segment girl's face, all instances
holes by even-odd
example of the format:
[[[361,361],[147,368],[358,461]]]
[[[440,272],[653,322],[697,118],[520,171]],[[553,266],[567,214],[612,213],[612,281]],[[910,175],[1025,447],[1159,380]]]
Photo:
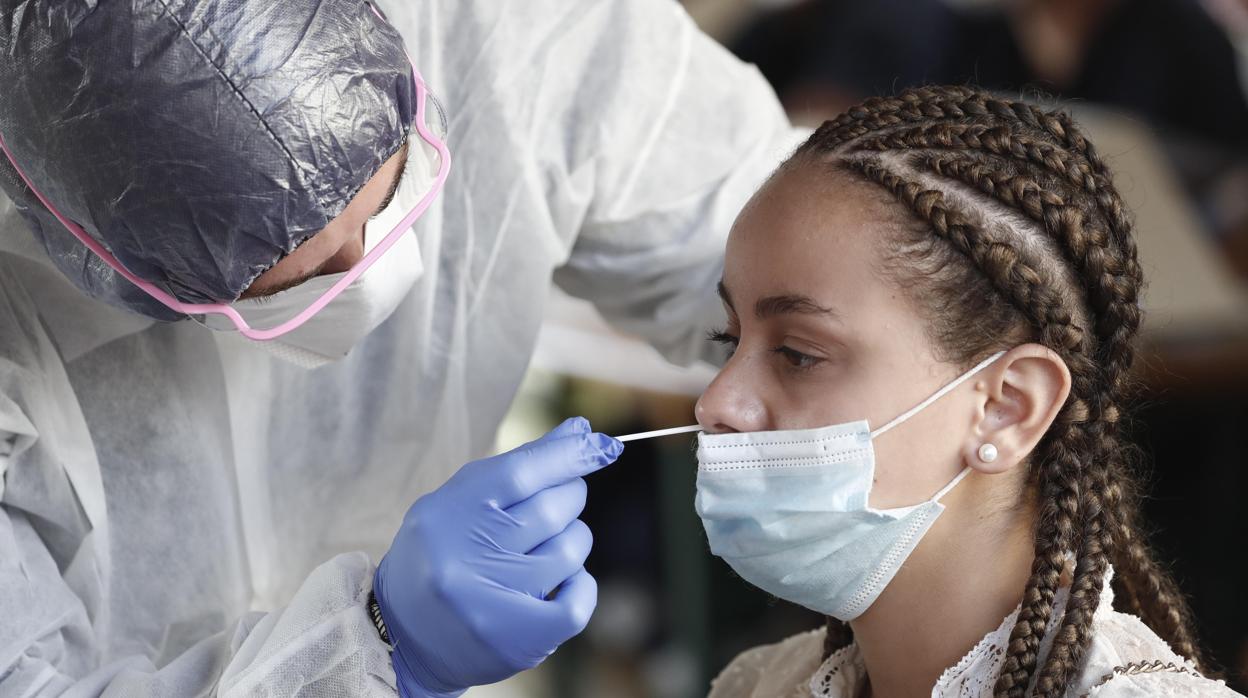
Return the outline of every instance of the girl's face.
[[[728,318],[721,339],[734,347],[732,356],[698,402],[696,413],[702,428],[711,433],[812,428],[865,419],[875,429],[922,401],[961,373],[963,368],[939,360],[920,316],[897,284],[882,272],[882,249],[896,216],[867,185],[821,166],[797,165],[778,173],[739,216],[729,239],[721,291]],[[929,498],[962,470],[965,446],[983,415],[986,387],[977,376],[875,441],[876,471],[870,504],[879,508],[911,505]]]

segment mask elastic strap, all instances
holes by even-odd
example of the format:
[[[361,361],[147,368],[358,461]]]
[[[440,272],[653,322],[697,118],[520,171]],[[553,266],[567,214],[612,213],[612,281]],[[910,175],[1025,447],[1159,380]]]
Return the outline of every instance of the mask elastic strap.
[[[1003,356],[1007,352],[1001,351],[989,357],[965,373],[942,388],[922,402],[894,419],[878,429],[871,432],[870,437],[874,439],[902,423],[938,400]]]
[[[963,468],[955,478],[932,497],[929,501],[937,502],[950,491],[968,475],[972,470],[972,468],[968,466]]]

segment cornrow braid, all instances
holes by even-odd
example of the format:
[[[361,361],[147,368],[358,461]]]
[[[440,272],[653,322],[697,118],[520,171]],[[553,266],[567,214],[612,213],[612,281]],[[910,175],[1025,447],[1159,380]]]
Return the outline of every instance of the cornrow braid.
[[[968,87],[931,87],[911,90],[896,98],[876,98],[850,110],[835,121],[824,125],[825,137],[846,141],[848,134],[841,129],[852,127],[854,139],[871,131],[860,123],[870,119],[876,127],[885,122],[900,124],[931,124],[933,120],[996,116],[1000,124],[1026,126],[1045,131],[1065,150],[1060,152],[1041,143],[1031,146],[1044,149],[1032,155],[1037,163],[1050,164],[1048,158],[1060,158],[1064,152],[1082,159],[1067,165],[1058,159],[1054,170],[1066,172],[1075,186],[1082,188],[1092,195],[1116,238],[1126,248],[1122,259],[1132,267],[1136,280],[1140,277],[1129,217],[1111,182],[1107,167],[1090,141],[1086,139],[1067,114],[1047,111],[1023,102],[1004,100]],[[972,124],[986,130],[989,124]]]
[[[921,123],[935,119],[947,119],[997,116],[1001,123],[1017,123],[1045,131],[1069,151],[1083,156],[1095,172],[1108,182],[1108,169],[1093,146],[1075,125],[1068,115],[1060,112],[1049,112],[1028,103],[1001,99],[987,93],[967,87],[945,86],[912,89],[894,98],[874,98],[848,111],[836,120],[825,125],[829,134],[844,141],[846,134],[837,130],[854,127],[858,122],[869,119],[878,123],[880,119],[891,117],[895,123]],[[1114,220],[1119,230],[1130,231],[1130,221],[1123,215]],[[852,137],[856,138],[871,129],[866,127]]]
[[[966,162],[946,155],[932,154],[921,157],[922,167],[938,175],[957,180],[1024,214],[1047,229],[1062,231],[1067,255],[1082,275],[1097,317],[1104,353],[1098,357],[1113,393],[1124,393],[1127,371],[1134,355],[1130,339],[1139,328],[1138,290],[1143,280],[1130,236],[1103,229],[1084,219],[1079,205],[1068,203],[1050,187],[1043,187],[1034,178],[1019,176],[984,163]],[[1189,625],[1186,603],[1174,582],[1160,570],[1137,533],[1132,517],[1138,495],[1123,484],[1133,481],[1125,463],[1120,460],[1108,468],[1091,471],[1096,480],[1085,489],[1102,494],[1105,513],[1126,518],[1109,522],[1116,540],[1122,606],[1131,613],[1151,617],[1179,652],[1199,665],[1204,665],[1202,653]],[[1121,213],[1126,209],[1114,191],[1098,183],[1096,194],[1100,206]],[[1116,426],[1120,416],[1117,404],[1106,404],[1102,420]],[[1116,455],[1122,447],[1113,441],[1117,434],[1104,434],[1102,438],[1111,440],[1103,449]],[[1124,220],[1126,215],[1114,215],[1109,220]],[[1123,505],[1124,496],[1133,500],[1132,505]],[[1094,181],[1099,183],[1104,175],[1099,173]],[[1086,230],[1086,236],[1078,236],[1079,229]]]
[[[1032,577],[1027,596],[1033,602],[1023,608],[1012,634],[999,689],[1006,688],[1004,695],[1023,695],[1036,664],[1040,644],[1052,612],[1052,605],[1083,501],[1078,474],[1083,466],[1081,454],[1091,446],[1086,430],[1089,408],[1079,397],[1093,391],[1096,369],[1087,356],[1086,338],[1056,292],[1044,284],[1041,273],[1026,261],[1025,254],[1009,242],[992,240],[948,205],[942,192],[925,188],[921,183],[907,181],[880,165],[877,159],[850,160],[846,166],[887,189],[988,276],[996,289],[1041,332],[1040,341],[1066,358],[1072,374],[1072,397],[1063,408],[1041,452],[1047,451],[1041,459],[1053,470],[1047,476],[1058,485],[1044,501]],[[1068,610],[1090,608],[1094,613],[1104,569],[1077,569]],[[1083,627],[1063,628],[1051,650],[1051,656],[1072,657],[1057,668],[1068,672],[1085,645],[1078,645]],[[1092,598],[1087,600],[1088,589],[1094,589]]]
[[[1110,263],[1121,250],[1109,249],[1111,241],[1107,231],[1085,219],[1079,206],[1069,204],[1058,194],[1029,177],[1014,175],[984,163],[971,163],[936,155],[922,158],[923,165],[933,173],[954,179],[1022,212],[1049,231],[1058,232],[1066,254],[1081,275],[1100,326],[1131,335],[1138,326],[1139,314],[1136,293],[1138,279],[1125,272],[1124,265]],[[1083,619],[1095,611],[1095,604],[1088,604],[1088,595],[1097,595],[1105,573],[1102,552],[1110,544],[1107,540],[1113,525],[1110,518],[1120,497],[1107,494],[1120,479],[1109,475],[1122,469],[1119,463],[1109,463],[1106,467],[1086,470],[1089,480],[1080,491],[1087,500],[1081,505],[1085,512],[1078,559],[1087,567],[1072,589],[1070,606],[1059,632],[1069,641],[1056,643],[1056,652],[1063,653],[1058,664],[1077,663],[1068,648],[1082,646],[1078,636],[1085,626]],[[1112,456],[1116,453],[1116,426],[1119,411],[1106,394],[1101,407],[1099,423],[1093,423],[1094,436],[1102,442],[1096,451]],[[1098,356],[1108,375],[1117,367],[1129,365],[1130,357]],[[1046,672],[1037,683],[1038,693],[1048,692],[1062,677]],[[1110,338],[1101,347],[1130,353],[1130,344],[1124,348]],[[1112,385],[1119,385],[1121,376],[1106,375],[1106,380]],[[1129,596],[1138,608],[1138,597],[1129,591]]]
[[[968,365],[1019,340],[1039,342],[1059,354],[1071,372],[1071,395],[1030,459],[1029,477],[1038,496],[1033,564],[995,689],[996,696],[1062,696],[1075,678],[1091,639],[1093,622],[1111,562],[1115,565],[1122,603],[1198,666],[1201,658],[1184,598],[1147,549],[1137,523],[1138,496],[1131,467],[1132,450],[1123,444],[1122,431],[1134,352],[1132,343],[1140,325],[1139,295],[1143,281],[1129,216],[1103,159],[1068,115],[965,87],[923,87],[864,102],[819,128],[789,163],[827,162],[879,187],[908,212],[917,229],[898,233],[891,272],[903,275],[913,267],[907,286],[925,286],[916,301],[928,303],[929,330],[950,359]],[[1069,597],[1059,618],[1054,618],[1054,600],[1064,572],[1074,561]],[[827,652],[851,640],[847,629],[829,627]],[[1051,649],[1040,667],[1040,643],[1053,626]]]
[[[1061,231],[1068,257],[1083,276],[1098,323],[1103,352],[1098,358],[1113,395],[1125,392],[1126,376],[1134,356],[1130,339],[1138,330],[1141,315],[1137,299],[1142,275],[1121,199],[1108,183],[1106,169],[1087,140],[1079,137],[1073,139],[1087,163],[1069,164],[1064,156],[1046,148],[1036,148],[1043,156],[1027,153],[1030,159],[1045,164],[1051,171],[1067,174],[1072,182],[1082,182],[1096,202],[1109,226],[1105,229],[1084,218],[1080,204],[1067,202],[1050,187],[1043,187],[1033,178],[1013,174],[997,167],[934,154],[923,157],[923,166],[938,175],[957,180],[1021,212],[1050,231]],[[1124,482],[1132,481],[1123,463],[1114,463],[1111,467],[1091,471],[1094,480],[1086,490],[1101,494],[1106,514],[1127,517],[1121,521],[1111,520],[1112,534],[1117,537],[1121,572],[1131,571],[1123,578],[1124,604],[1132,613],[1151,616],[1170,638],[1177,650],[1200,665],[1204,659],[1187,620],[1186,602],[1171,579],[1161,572],[1136,533],[1131,517],[1136,507],[1123,505],[1124,492]],[[1106,403],[1102,420],[1115,426],[1119,420],[1118,406]],[[1101,437],[1111,441],[1103,449],[1114,454],[1119,448],[1111,432]],[[1068,122],[1062,126],[1063,134],[1078,134]],[[1156,600],[1146,609],[1141,598]]]

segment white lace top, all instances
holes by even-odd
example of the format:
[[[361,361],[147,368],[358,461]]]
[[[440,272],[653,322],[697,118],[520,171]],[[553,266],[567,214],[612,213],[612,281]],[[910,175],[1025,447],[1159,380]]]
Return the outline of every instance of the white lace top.
[[[1113,595],[1107,578],[1093,623],[1093,637],[1084,671],[1068,693],[1069,697],[1123,698],[1129,696],[1183,696],[1209,698],[1241,696],[1220,682],[1205,678],[1135,616],[1112,611]],[[738,656],[713,683],[709,698],[854,698],[859,695],[866,679],[865,666],[855,643],[822,660],[825,632],[821,629],[794,636],[776,644],[751,649]],[[996,630],[989,633],[956,664],[944,671],[931,691],[932,698],[961,697],[990,697],[1004,659],[1005,649],[1020,609],[1015,609]],[[1064,588],[1056,594],[1053,619],[1040,648],[1042,661],[1048,650],[1055,625],[1069,592]]]

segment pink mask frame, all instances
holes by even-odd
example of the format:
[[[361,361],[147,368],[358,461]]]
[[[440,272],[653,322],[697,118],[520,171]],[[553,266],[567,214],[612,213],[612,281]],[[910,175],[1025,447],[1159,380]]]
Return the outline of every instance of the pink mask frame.
[[[423,79],[412,62],[412,75],[416,90],[415,129],[422,139],[437,151],[440,159],[438,172],[430,189],[416,206],[369,252],[340,279],[304,310],[291,319],[273,328],[261,330],[252,328],[237,310],[225,303],[187,303],[180,301],[164,290],[130,272],[106,249],[77,224],[63,215],[39,190],[22,169],[0,133],[0,147],[26,185],[36,197],[68,231],[114,270],[156,300],[172,310],[188,315],[222,315],[229,319],[241,335],[256,341],[271,341],[299,328],[323,309],[361,276],[404,235],[427,210],[441,192],[450,171],[451,156],[446,144],[430,131],[425,120],[429,92]]]

